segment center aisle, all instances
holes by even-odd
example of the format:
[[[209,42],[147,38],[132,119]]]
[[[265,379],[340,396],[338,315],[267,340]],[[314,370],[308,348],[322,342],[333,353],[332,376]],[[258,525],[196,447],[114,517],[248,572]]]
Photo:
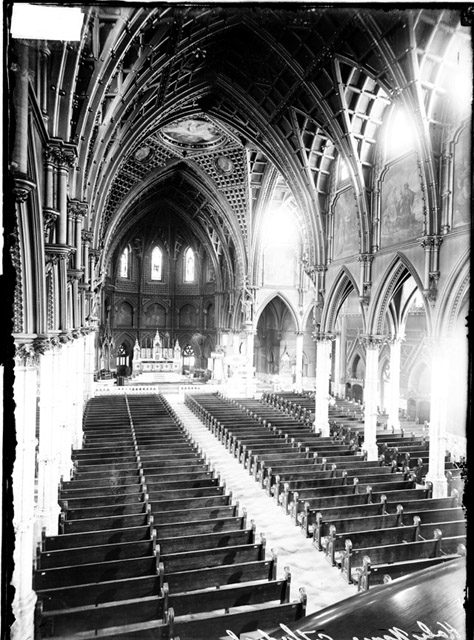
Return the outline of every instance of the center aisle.
[[[165,397],[192,436],[226,484],[227,490],[232,491],[233,496],[247,511],[248,522],[255,520],[257,532],[265,534],[267,552],[274,548],[278,558],[278,578],[284,575],[284,567],[288,565],[291,572],[291,600],[298,599],[298,589],[303,587],[307,595],[307,606],[306,613],[310,614],[341,600],[356,594],[355,587],[346,583],[329,564],[322,553],[318,552],[312,545],[311,540],[304,537],[302,531],[296,527],[280,506],[276,505],[236,459],[224,447],[176,395],[169,394]]]

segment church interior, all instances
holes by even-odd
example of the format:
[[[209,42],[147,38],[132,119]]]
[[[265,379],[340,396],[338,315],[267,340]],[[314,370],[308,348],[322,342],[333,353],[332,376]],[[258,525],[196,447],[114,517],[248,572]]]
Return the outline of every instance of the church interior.
[[[63,9],[59,34],[22,32],[15,20],[18,3],[5,8],[6,170],[4,176],[4,301],[8,327],[3,346],[4,380],[2,587],[4,637],[14,640],[109,638],[188,640],[315,638],[388,638],[468,638],[465,595],[467,438],[471,366],[468,337],[471,220],[472,8],[328,6],[314,3],[109,3],[47,5],[32,2],[27,11]]]

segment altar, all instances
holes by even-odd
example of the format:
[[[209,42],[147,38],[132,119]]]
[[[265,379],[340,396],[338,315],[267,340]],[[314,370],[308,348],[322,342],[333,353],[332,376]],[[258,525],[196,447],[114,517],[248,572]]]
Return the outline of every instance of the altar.
[[[163,347],[158,329],[153,340],[153,348],[142,348],[137,339],[134,346],[133,353],[133,365],[132,370],[134,376],[144,373],[159,373],[163,372],[176,373],[180,373],[182,366],[182,355],[180,346],[177,339],[173,348]]]

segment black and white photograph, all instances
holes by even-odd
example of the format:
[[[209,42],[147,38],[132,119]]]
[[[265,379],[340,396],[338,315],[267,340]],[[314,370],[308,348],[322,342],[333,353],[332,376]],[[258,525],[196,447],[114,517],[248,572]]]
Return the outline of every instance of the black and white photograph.
[[[1,640],[469,640],[474,634],[469,611],[468,479],[472,384],[469,326],[472,190],[473,4],[426,3],[170,1],[10,2],[3,6],[3,231],[1,376],[3,409],[1,574]]]

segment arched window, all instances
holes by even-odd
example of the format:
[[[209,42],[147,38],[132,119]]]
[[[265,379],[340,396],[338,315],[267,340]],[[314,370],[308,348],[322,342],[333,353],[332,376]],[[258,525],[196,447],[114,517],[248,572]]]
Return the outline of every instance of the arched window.
[[[151,280],[162,280],[162,252],[160,248],[156,246],[153,250],[151,256]]]
[[[195,357],[193,348],[189,344],[185,346],[182,352],[183,361],[183,365],[186,371],[190,371],[194,367],[195,361]]]
[[[119,277],[124,278],[129,278],[130,272],[129,264],[130,262],[130,254],[129,247],[125,247],[122,253],[120,258],[119,273]]]
[[[184,282],[194,282],[195,278],[195,258],[193,248],[189,247],[185,252],[184,257]]]

